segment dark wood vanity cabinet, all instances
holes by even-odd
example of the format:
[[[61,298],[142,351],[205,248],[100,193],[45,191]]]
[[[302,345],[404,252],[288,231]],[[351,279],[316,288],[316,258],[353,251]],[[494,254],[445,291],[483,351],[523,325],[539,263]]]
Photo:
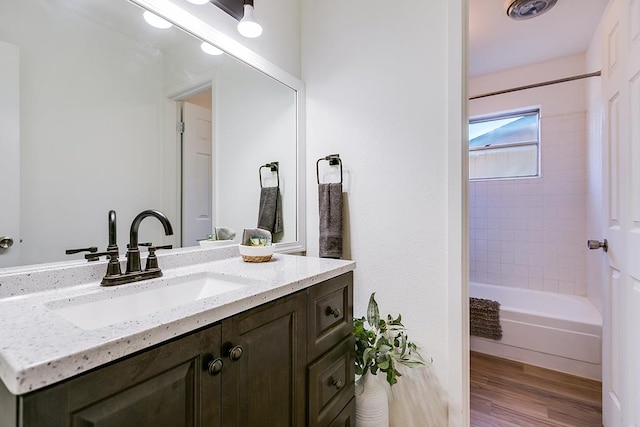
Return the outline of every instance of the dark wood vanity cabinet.
[[[239,345],[242,350],[242,356],[236,361],[225,362],[222,374],[222,414],[223,426],[304,426],[305,406],[305,389],[304,374],[306,366],[306,329],[305,291],[297,293],[240,314],[222,322],[223,355],[233,351],[234,346]]]
[[[307,426],[326,426],[353,425],[355,413],[354,395],[355,391],[355,371],[354,338],[352,333],[353,299],[352,273],[348,273],[326,281],[308,289],[307,309],[309,318],[307,324],[308,338],[307,343],[309,363],[307,367],[308,390],[307,401],[308,399]]]
[[[347,273],[307,289],[241,313],[210,326],[49,387],[21,396],[11,396],[0,386],[0,408],[16,408],[0,415],[0,425],[27,427],[39,426],[110,427],[249,426],[353,426],[354,409],[353,340],[351,332],[352,314],[352,273]]]
[[[77,426],[87,427],[120,426],[218,426],[221,414],[221,375],[209,376],[206,365],[214,359],[220,349],[220,324],[208,328],[66,381],[22,397],[22,426]]]

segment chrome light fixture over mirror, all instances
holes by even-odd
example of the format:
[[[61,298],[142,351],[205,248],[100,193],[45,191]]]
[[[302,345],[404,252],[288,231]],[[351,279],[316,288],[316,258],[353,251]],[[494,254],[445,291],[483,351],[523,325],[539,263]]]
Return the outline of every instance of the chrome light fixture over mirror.
[[[234,18],[239,21],[237,27],[239,33],[245,37],[250,38],[256,38],[260,36],[263,31],[262,27],[255,16],[254,5],[254,0],[211,0],[210,2]],[[209,0],[186,0],[191,3],[201,5],[209,3]]]
[[[94,246],[107,248],[107,212],[116,209],[120,222],[119,247],[126,247],[127,233],[122,229],[140,210],[157,209],[167,214],[174,226],[174,236],[166,239],[160,227],[152,223],[141,225],[140,238],[158,244],[170,243],[177,247],[195,246],[218,226],[240,230],[257,226],[260,183],[256,176],[259,165],[279,161],[285,232],[278,246],[283,251],[304,251],[304,202],[303,83],[180,8],[177,1],[157,0],[85,0],[81,2],[25,0],[18,2],[0,2],[0,55],[4,55],[5,44],[13,47],[12,61],[0,61],[1,80],[20,90],[13,104],[17,119],[12,129],[1,128],[0,166],[21,165],[16,179],[0,183],[0,196],[13,192],[18,203],[11,204],[12,215],[0,216],[0,233],[12,237],[14,245],[0,251],[0,275],[4,268],[73,260],[84,262],[82,255],[65,255],[66,249]],[[177,129],[178,118],[191,105],[205,108],[204,119],[213,125],[191,125],[214,138],[207,160],[198,155],[193,166],[184,166],[183,135]],[[163,30],[150,27],[141,17],[146,9],[175,27]],[[6,130],[15,135],[16,157],[6,157]],[[186,238],[187,223],[208,222],[204,230]],[[193,186],[182,181],[184,171],[206,171],[192,178]],[[202,189],[190,203],[186,194],[195,188]],[[214,56],[207,54],[219,46],[228,54]],[[255,116],[250,130],[245,126],[247,115]],[[195,208],[190,220],[185,216],[190,206]],[[4,66],[13,67],[15,72],[5,73]],[[5,76],[17,79],[9,83]]]
[[[261,25],[258,22],[255,17],[254,12],[253,0],[244,0],[244,14],[237,27],[240,34],[248,38],[256,38],[261,35],[263,30]]]

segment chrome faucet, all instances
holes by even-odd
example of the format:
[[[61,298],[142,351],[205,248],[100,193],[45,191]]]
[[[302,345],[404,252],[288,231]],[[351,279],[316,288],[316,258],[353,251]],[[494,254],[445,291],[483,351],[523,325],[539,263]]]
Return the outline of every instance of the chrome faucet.
[[[152,216],[158,219],[163,226],[166,235],[173,235],[172,225],[166,215],[159,211],[155,210],[145,210],[136,216],[131,224],[130,233],[130,241],[127,253],[127,261],[126,274],[141,272],[140,257],[140,252],[138,246],[138,233],[139,227],[143,219]],[[162,275],[158,267],[159,275],[153,277],[158,277]]]

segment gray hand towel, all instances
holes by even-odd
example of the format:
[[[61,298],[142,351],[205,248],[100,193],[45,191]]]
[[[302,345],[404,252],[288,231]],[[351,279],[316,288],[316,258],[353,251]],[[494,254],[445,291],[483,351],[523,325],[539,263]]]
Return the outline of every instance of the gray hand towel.
[[[269,231],[273,234],[282,232],[282,204],[279,187],[263,187],[261,189],[259,205],[258,222],[257,227]]]
[[[342,254],[342,183],[330,183],[328,184],[319,184],[318,188],[319,198],[319,256],[325,258],[341,258]]]

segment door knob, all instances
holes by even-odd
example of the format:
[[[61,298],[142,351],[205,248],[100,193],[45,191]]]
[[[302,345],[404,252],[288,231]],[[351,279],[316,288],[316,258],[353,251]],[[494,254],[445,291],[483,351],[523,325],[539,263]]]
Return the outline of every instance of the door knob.
[[[587,244],[588,248],[592,250],[594,249],[598,249],[602,248],[606,253],[608,250],[608,244],[607,239],[604,239],[603,243],[597,240],[588,240]]]
[[[0,239],[0,248],[4,249],[8,249],[9,248],[13,245],[14,241],[11,237],[7,236],[1,236]]]

